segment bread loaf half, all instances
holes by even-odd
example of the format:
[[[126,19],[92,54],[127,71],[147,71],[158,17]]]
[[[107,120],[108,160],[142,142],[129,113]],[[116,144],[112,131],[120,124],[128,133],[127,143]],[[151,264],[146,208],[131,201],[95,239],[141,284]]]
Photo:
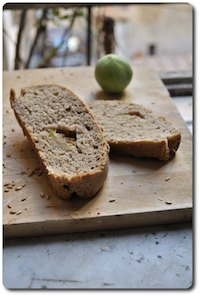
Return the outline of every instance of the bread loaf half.
[[[89,198],[95,195],[101,188],[106,178],[108,169],[108,159],[109,147],[98,124],[90,111],[78,96],[67,89],[56,85],[43,85],[23,88],[19,97],[16,97],[15,92],[11,90],[10,95],[11,105],[14,110],[17,119],[25,134],[28,138],[45,169],[53,189],[57,196],[68,199],[76,195],[82,198]]]
[[[136,157],[140,157],[157,158],[165,161],[171,158],[175,153],[179,146],[181,138],[180,132],[176,129],[163,117],[158,117],[152,113],[152,111],[147,109],[142,106],[128,102],[110,101],[105,101],[102,100],[94,102],[89,106],[96,117],[103,130],[104,136],[110,145],[111,151]]]

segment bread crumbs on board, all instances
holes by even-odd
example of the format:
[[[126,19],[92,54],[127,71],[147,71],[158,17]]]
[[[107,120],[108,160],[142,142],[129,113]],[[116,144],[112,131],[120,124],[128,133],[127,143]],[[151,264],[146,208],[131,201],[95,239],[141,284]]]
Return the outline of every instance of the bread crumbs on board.
[[[12,210],[11,209],[9,213],[12,214],[16,214],[16,211]]]
[[[173,203],[170,201],[165,201],[166,204],[171,205]]]
[[[20,215],[22,212],[22,210],[21,210],[17,212],[16,215]]]
[[[25,187],[25,184],[23,184],[21,185],[16,187],[15,190],[15,191],[19,191],[20,190],[24,187]]]

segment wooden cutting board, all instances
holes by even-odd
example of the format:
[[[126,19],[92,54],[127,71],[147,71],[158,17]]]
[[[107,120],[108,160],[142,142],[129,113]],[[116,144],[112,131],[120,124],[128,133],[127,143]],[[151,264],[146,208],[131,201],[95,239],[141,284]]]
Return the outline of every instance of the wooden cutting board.
[[[4,192],[3,196],[4,206],[3,210],[4,224],[4,232],[6,238],[64,233],[71,232],[109,229],[190,221],[192,216],[192,144],[191,135],[163,84],[151,69],[141,66],[135,66],[133,80],[122,96],[111,96],[112,98],[140,103],[152,109],[160,115],[166,116],[182,133],[182,141],[175,158],[167,163],[150,159],[141,159],[119,156],[111,156],[108,176],[103,188],[94,198],[86,201],[78,200],[64,201],[55,196],[45,176],[42,172],[39,164],[27,140],[18,124],[10,107],[9,98],[10,88],[14,88],[18,94],[22,87],[38,84],[60,84],[69,88],[87,102],[97,100],[106,99],[110,97],[101,91],[94,78],[94,69],[90,67],[51,69],[42,69],[21,71],[5,72],[3,79],[3,121],[4,143],[3,174]]]

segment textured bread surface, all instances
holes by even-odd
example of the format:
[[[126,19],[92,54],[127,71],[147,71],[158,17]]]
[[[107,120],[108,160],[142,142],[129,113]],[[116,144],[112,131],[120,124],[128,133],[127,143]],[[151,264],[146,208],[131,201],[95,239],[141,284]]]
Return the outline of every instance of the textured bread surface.
[[[105,101],[101,100],[90,104],[90,108],[95,115],[102,128],[104,135],[110,146],[111,151],[136,157],[140,157],[157,158],[161,160],[168,160],[174,155],[179,146],[181,138],[180,132],[176,129],[163,117],[156,117],[151,110],[147,109],[142,106],[128,102],[110,101]]]
[[[76,195],[82,198],[89,198],[95,195],[103,185],[107,175],[108,167],[108,159],[109,147],[98,124],[90,111],[82,101],[82,100],[69,90],[65,88],[55,85],[43,85],[23,88],[19,97],[16,97],[12,89],[10,95],[11,105],[14,110],[17,119],[42,163],[46,171],[52,186],[56,194],[61,198],[68,199]]]

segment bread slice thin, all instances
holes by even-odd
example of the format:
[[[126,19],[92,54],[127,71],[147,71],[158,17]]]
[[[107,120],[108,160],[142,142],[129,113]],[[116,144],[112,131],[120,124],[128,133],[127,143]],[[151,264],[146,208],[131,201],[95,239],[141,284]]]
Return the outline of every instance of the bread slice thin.
[[[107,175],[109,147],[97,122],[93,115],[79,97],[69,90],[57,85],[39,85],[30,87],[22,88],[20,97],[16,97],[15,92],[11,89],[10,96],[11,105],[18,121],[29,140],[41,162],[46,172],[53,189],[57,196],[68,199],[76,195],[82,198],[89,198],[95,195],[102,187]]]
[[[181,133],[176,129],[163,117],[156,117],[151,110],[147,109],[140,105],[128,102],[110,101],[105,101],[101,100],[95,102],[90,105],[91,110],[95,115],[102,128],[104,135],[110,146],[112,152],[138,157],[158,158],[165,161],[171,158],[175,153],[179,146],[181,139]]]

